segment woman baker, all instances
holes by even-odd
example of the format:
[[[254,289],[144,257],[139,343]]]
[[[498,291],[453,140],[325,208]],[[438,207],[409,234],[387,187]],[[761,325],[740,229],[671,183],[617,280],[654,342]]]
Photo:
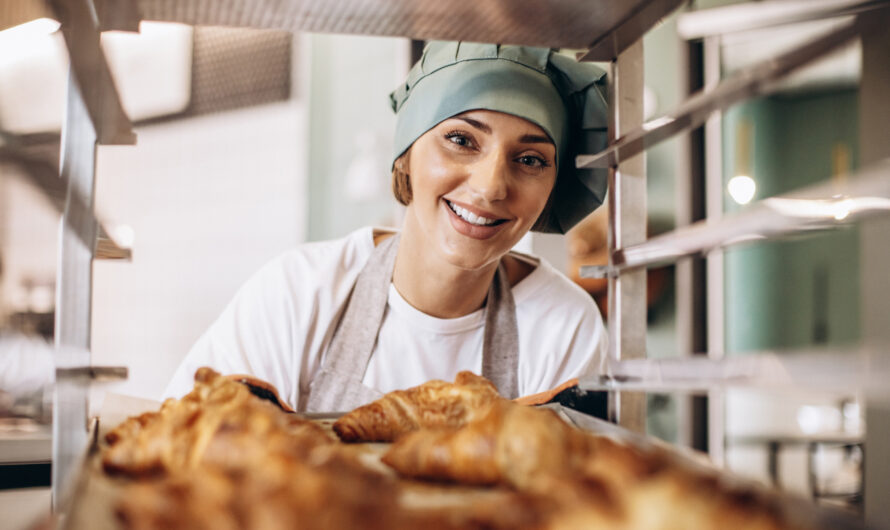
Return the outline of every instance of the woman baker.
[[[397,200],[407,207],[400,232],[365,227],[337,240],[304,244],[269,263],[253,276],[187,355],[167,389],[167,396],[180,396],[191,389],[194,370],[206,364],[225,374],[248,374],[271,383],[290,406],[299,411],[343,411],[369,402],[392,390],[410,387],[432,379],[452,380],[458,371],[470,370],[490,378],[505,397],[512,398],[548,390],[569,379],[595,370],[604,358],[606,337],[600,313],[590,297],[543,260],[510,251],[529,230],[563,233],[602,203],[607,180],[601,170],[576,170],[575,154],[602,150],[606,141],[606,106],[602,95],[603,71],[544,48],[433,41],[390,100],[397,115],[392,185]]]

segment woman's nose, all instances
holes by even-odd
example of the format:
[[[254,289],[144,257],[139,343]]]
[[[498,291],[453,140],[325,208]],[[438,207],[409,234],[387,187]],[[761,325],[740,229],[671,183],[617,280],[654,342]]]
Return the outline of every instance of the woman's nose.
[[[505,199],[507,195],[507,180],[508,162],[504,156],[493,153],[473,165],[469,176],[468,183],[471,189],[475,194],[489,202]]]

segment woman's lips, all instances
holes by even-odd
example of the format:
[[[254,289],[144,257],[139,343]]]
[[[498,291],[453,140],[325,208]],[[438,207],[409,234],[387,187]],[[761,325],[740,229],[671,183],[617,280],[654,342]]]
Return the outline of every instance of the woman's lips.
[[[468,222],[454,212],[445,199],[441,199],[442,206],[445,210],[451,224],[456,231],[461,234],[474,239],[483,240],[491,238],[501,231],[509,222],[502,219],[495,224],[485,225],[479,225]]]

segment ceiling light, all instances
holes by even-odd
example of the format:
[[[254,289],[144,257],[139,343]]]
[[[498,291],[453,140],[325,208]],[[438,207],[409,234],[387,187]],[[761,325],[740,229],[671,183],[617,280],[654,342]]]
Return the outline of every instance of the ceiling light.
[[[752,200],[756,193],[756,183],[751,177],[744,175],[739,175],[730,179],[727,185],[727,188],[730,195],[735,202],[741,205],[747,204]]]

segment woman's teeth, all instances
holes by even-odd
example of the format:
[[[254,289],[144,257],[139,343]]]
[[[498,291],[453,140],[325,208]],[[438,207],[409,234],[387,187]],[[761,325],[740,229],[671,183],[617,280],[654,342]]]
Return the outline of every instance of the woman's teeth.
[[[498,221],[498,220],[475,215],[475,214],[449,201],[446,201],[450,208],[461,218],[471,224],[482,226],[492,225]]]

